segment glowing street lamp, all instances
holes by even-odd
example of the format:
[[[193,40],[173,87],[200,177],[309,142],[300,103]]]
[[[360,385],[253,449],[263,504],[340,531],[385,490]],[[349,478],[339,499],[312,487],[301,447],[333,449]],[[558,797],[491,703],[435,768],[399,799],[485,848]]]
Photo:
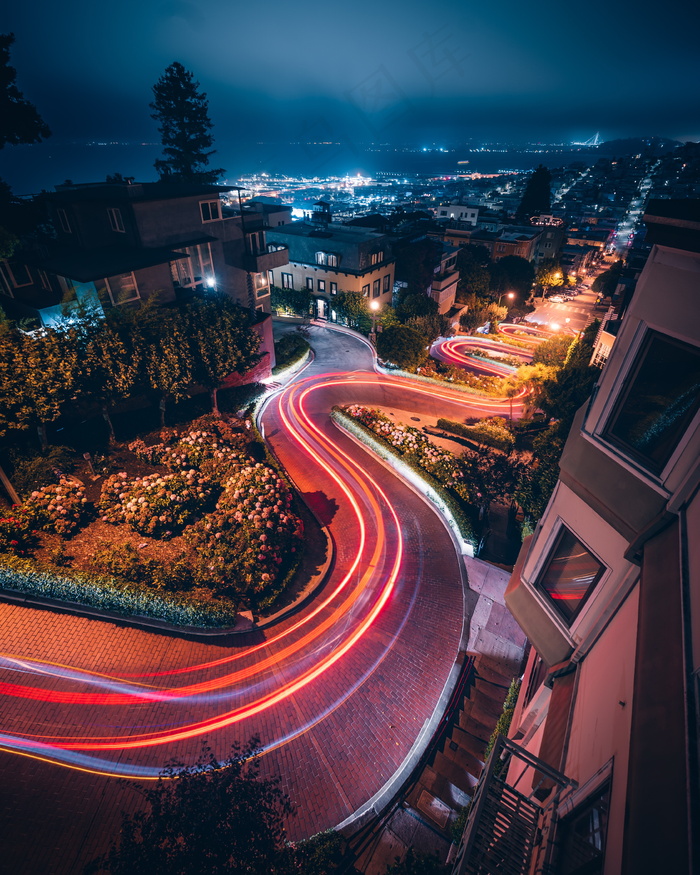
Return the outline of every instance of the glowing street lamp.
[[[508,299],[512,301],[515,297],[515,293],[511,292],[507,292],[509,293],[504,293],[500,295],[499,300],[498,298],[497,306],[500,306],[501,301],[504,296],[508,298]]]
[[[369,337],[371,343],[376,346],[376,326],[380,304],[378,300],[372,300],[369,305],[370,313],[372,321],[371,331]]]

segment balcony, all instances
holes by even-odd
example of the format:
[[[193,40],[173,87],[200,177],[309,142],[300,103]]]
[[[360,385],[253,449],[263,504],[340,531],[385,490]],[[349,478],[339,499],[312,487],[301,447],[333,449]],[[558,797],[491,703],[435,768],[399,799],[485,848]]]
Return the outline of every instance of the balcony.
[[[549,822],[565,788],[576,788],[577,784],[507,738],[499,736],[486,764],[472,801],[466,826],[453,866],[453,875],[526,875],[530,871],[533,853],[541,841],[544,826]],[[551,785],[555,791],[547,795],[547,805],[539,802],[538,791],[543,784]],[[517,790],[517,785],[522,781],[532,789]],[[514,772],[517,776],[512,784],[507,780]]]
[[[289,263],[289,251],[287,246],[270,252],[266,251],[261,251],[257,253],[245,253],[241,255],[240,267],[250,273],[260,273],[279,268]]]

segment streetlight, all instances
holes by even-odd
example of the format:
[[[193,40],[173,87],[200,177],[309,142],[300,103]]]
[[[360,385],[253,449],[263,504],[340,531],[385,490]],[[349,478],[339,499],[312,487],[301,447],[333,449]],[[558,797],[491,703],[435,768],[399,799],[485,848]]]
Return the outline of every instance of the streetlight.
[[[369,305],[372,322],[371,331],[369,337],[371,343],[376,346],[376,326],[380,304],[378,300],[372,300]]]
[[[505,293],[501,294],[498,300],[497,306],[500,306],[501,301],[504,296],[511,300],[515,297],[515,293],[511,292],[507,292],[509,293]]]

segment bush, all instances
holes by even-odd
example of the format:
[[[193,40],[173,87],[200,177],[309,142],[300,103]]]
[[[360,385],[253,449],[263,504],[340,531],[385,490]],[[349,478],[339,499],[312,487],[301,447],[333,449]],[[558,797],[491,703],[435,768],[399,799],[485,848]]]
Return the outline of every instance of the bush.
[[[377,335],[377,353],[383,360],[391,362],[402,368],[413,370],[424,362],[427,356],[426,345],[423,335],[418,331],[405,325],[393,325]]]
[[[485,419],[474,425],[466,425],[462,423],[441,418],[437,422],[437,426],[446,431],[509,453],[514,448],[515,442],[514,437],[505,424],[505,420],[499,417],[494,417],[490,419]]]
[[[74,451],[64,446],[51,446],[43,453],[30,456],[26,456],[18,452],[10,452],[10,461],[12,469],[12,482],[19,496],[24,498],[33,490],[48,484],[57,483],[61,478],[62,473],[70,473],[74,467]]]
[[[102,520],[115,524],[126,524],[142,534],[157,538],[170,538],[212,507],[219,489],[218,485],[191,468],[187,473],[153,474],[130,481],[125,472],[110,476],[103,484],[99,505]]]
[[[49,532],[67,537],[71,536],[85,520],[87,509],[87,501],[85,495],[85,486],[81,483],[61,478],[58,484],[53,484],[33,491],[24,506],[37,527]]]
[[[30,550],[37,545],[37,534],[34,530],[33,520],[24,507],[13,506],[12,510],[0,515],[0,552],[12,554],[18,556],[26,556]]]
[[[129,616],[137,615],[162,620],[172,624],[206,628],[234,626],[238,616],[236,604],[227,599],[210,600],[197,595],[176,593],[166,596],[143,584],[120,581],[111,576],[86,572],[69,572],[13,555],[3,554],[0,558],[0,588],[16,591],[36,596],[74,602],[85,606]]]
[[[92,561],[94,569],[98,572],[116,577],[128,582],[135,582],[161,589],[180,590],[189,588],[192,584],[192,571],[182,557],[170,562],[166,565],[155,559],[144,557],[130,544],[114,545],[104,542],[95,551]]]
[[[275,343],[276,366],[273,370],[273,373],[277,373],[295,364],[303,359],[309,352],[310,346],[307,340],[298,333],[288,333],[279,338]]]

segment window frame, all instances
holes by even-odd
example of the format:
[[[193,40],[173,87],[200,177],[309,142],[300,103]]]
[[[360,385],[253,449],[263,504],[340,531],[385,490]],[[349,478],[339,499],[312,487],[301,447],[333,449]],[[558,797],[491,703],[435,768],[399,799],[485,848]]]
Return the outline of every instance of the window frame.
[[[676,437],[659,462],[630,444],[623,438],[615,434],[614,430],[628,401],[633,394],[640,374],[646,362],[651,348],[656,339],[674,346],[679,347],[695,354],[700,362],[700,348],[672,335],[647,327],[631,357],[631,363],[624,376],[611,406],[605,415],[599,435],[603,441],[630,462],[654,477],[659,477],[676,455],[700,409],[700,391],[693,403],[691,416],[684,420],[684,427],[676,433]]]
[[[221,220],[221,203],[220,199],[211,199],[213,200],[200,201],[199,205],[202,224]],[[211,216],[211,206],[215,203],[217,215],[214,217]],[[204,207],[207,207],[210,214],[210,218],[205,218],[204,211]]]
[[[599,556],[590,549],[583,539],[560,519],[554,536],[546,553],[546,558],[538,569],[533,582],[533,588],[538,595],[553,612],[558,619],[570,630],[573,626],[608,570],[608,566],[603,562]],[[548,572],[559,548],[566,535],[570,536],[580,544],[599,567],[592,580],[580,598],[573,612],[568,617],[558,605],[557,601],[544,586],[544,579]]]
[[[294,279],[293,274],[289,273],[281,272],[281,278],[282,288],[287,289],[294,289]]]
[[[363,297],[369,297],[370,295],[370,284],[367,284],[362,286],[362,293]]]
[[[112,231],[118,233],[126,233],[120,208],[110,207],[107,210],[108,217],[110,225]]]
[[[372,290],[372,297],[375,298],[379,297],[381,294],[381,280],[382,279],[378,278],[373,281]]]
[[[105,282],[112,305],[115,307],[141,300],[140,290],[135,275],[133,271],[127,271],[122,274],[113,276],[111,279],[116,279],[122,276],[130,275],[133,281],[135,292],[134,297],[122,300],[115,299],[109,277],[105,277]]]
[[[67,234],[73,234],[72,229],[67,212],[64,208],[57,207],[56,210],[57,217],[62,231]]]

